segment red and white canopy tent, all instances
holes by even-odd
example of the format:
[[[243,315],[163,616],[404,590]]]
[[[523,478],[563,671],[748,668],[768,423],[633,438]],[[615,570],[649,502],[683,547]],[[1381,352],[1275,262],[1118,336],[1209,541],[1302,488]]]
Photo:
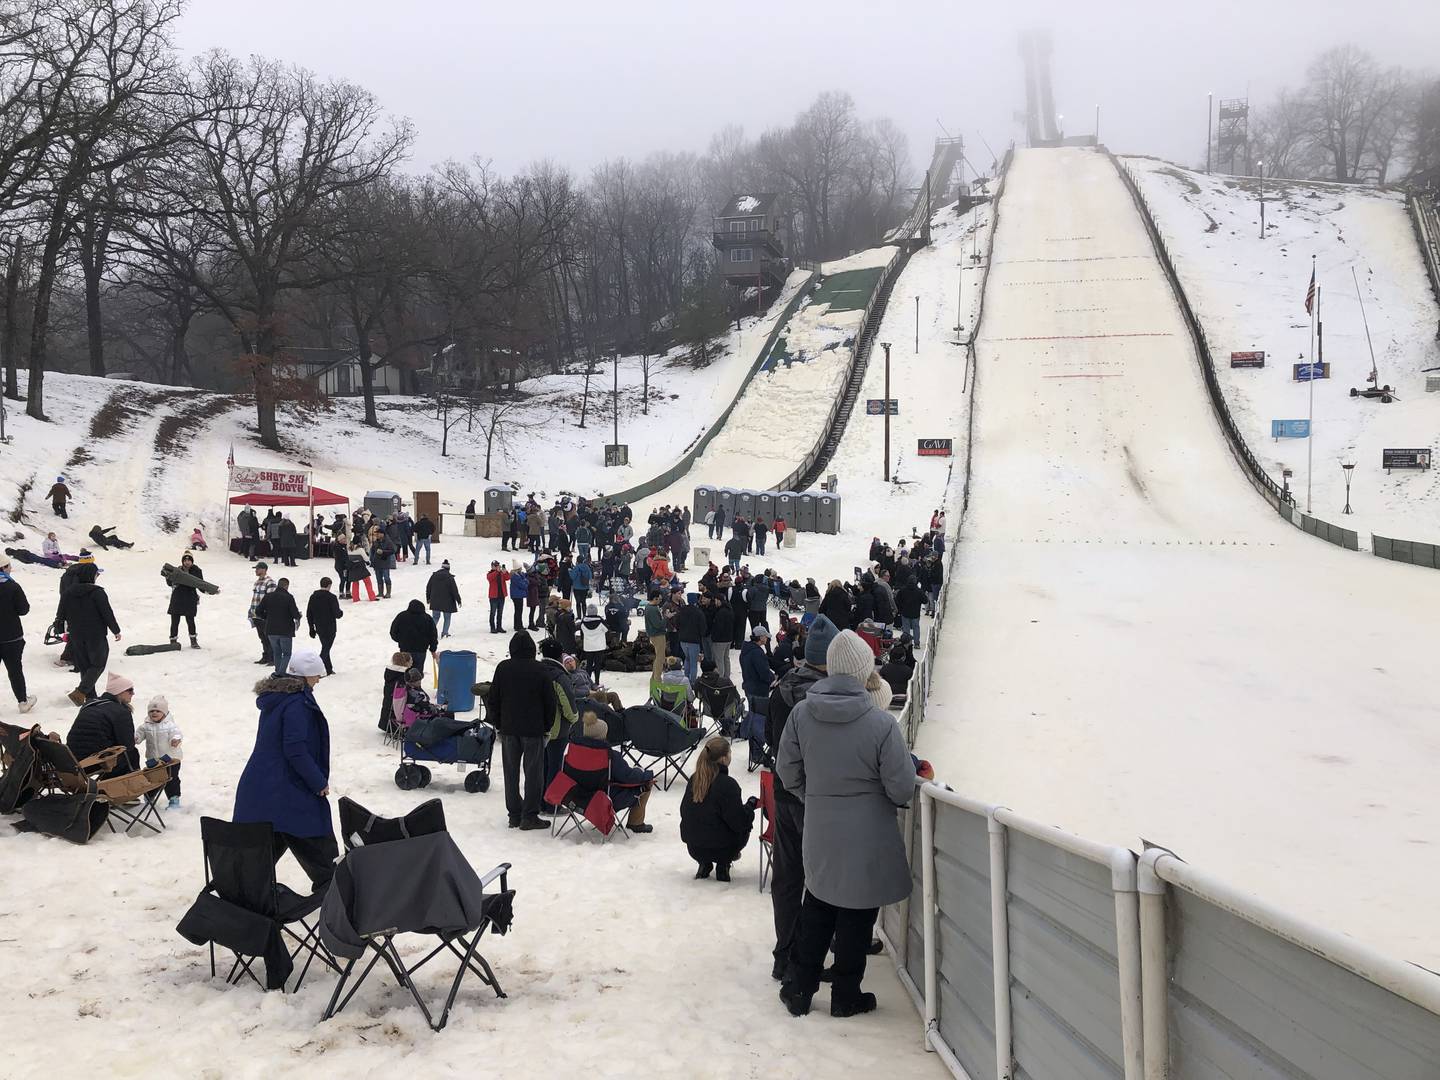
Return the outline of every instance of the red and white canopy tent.
[[[315,506],[345,505],[349,517],[349,501],[348,497],[314,486],[309,472],[249,468],[234,465],[232,451],[230,459],[227,501],[230,506],[307,507],[306,529],[307,551],[313,556],[313,532]],[[228,550],[230,537],[230,514],[226,512],[226,546]]]

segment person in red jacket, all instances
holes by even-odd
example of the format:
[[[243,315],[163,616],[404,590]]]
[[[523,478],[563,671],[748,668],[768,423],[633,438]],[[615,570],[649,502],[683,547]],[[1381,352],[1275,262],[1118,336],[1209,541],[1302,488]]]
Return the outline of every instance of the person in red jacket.
[[[489,620],[491,633],[503,633],[504,607],[510,575],[498,561],[493,561],[487,575],[489,605],[490,611]]]

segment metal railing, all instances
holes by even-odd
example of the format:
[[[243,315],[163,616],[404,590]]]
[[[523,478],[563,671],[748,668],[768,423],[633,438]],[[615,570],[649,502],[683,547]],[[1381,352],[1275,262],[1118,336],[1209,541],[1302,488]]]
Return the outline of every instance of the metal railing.
[[[724,411],[678,461],[663,472],[649,480],[616,493],[596,496],[597,501],[613,501],[617,503],[627,503],[648,497],[668,487],[688,472],[703,451],[720,432],[766,360],[789,320],[808,295],[816,274],[810,272],[805,278],[780,314],[733,398]]]
[[[1437,196],[1412,194],[1407,195],[1407,207],[1436,300],[1440,303],[1440,212],[1437,208]]]
[[[870,315],[877,300],[893,283],[894,278],[905,261],[898,247],[868,300],[850,349],[850,358],[845,377],[831,406],[818,439],[796,468],[778,484],[773,486],[771,490],[784,491],[795,490],[794,485],[809,472],[822,453],[840,410],[858,359],[862,341]]]

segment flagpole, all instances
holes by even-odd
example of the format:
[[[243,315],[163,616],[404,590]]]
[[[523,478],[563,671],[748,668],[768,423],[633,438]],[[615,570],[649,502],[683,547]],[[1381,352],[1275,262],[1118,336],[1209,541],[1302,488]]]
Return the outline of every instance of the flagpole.
[[[1309,436],[1307,442],[1307,496],[1306,513],[1310,514],[1312,510],[1314,432],[1313,427],[1314,386],[1316,379],[1317,369],[1323,372],[1323,332],[1320,321],[1321,287],[1316,283],[1314,324],[1316,328],[1316,337],[1317,351],[1312,358],[1309,385]]]

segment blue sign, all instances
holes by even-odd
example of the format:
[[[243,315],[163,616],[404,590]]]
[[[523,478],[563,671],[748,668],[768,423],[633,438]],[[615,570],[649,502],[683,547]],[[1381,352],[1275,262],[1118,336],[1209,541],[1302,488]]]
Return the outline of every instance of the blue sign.
[[[1299,363],[1292,365],[1294,381],[1311,381],[1330,378],[1330,363],[1326,363]]]
[[[1297,419],[1283,420],[1277,419],[1272,421],[1272,427],[1271,434],[1273,439],[1288,438],[1307,438],[1310,434],[1310,421],[1306,419]]]
[[[887,411],[889,415],[899,415],[898,399],[867,399],[866,406],[866,415],[886,415]]]

